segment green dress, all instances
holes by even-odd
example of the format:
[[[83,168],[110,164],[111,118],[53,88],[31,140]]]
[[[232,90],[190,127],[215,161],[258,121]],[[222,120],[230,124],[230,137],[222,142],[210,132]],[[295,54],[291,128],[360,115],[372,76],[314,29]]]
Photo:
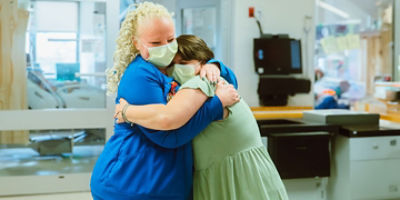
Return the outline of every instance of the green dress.
[[[239,102],[229,108],[229,115],[226,119],[212,123],[193,140],[194,162],[195,169],[193,190],[194,200],[275,200],[288,199],[286,190],[276,169],[266,149],[262,143],[259,128],[251,110],[242,98]],[[215,86],[197,76],[182,85],[180,89],[186,88],[199,89],[208,96],[214,96],[215,92]]]

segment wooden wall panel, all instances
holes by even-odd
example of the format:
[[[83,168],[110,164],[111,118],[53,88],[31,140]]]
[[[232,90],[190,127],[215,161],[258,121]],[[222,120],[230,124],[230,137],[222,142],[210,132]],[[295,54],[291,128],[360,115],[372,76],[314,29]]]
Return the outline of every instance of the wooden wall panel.
[[[392,45],[393,44],[392,29],[391,25],[385,24],[381,31],[366,33],[361,34],[363,42],[362,48],[365,48],[366,50],[361,52],[367,54],[362,56],[365,60],[365,62],[361,62],[366,64],[365,69],[366,71],[364,79],[366,83],[366,91],[368,96],[373,96],[374,92],[374,84],[376,76],[392,76],[393,70],[393,63],[392,56],[393,52]]]
[[[17,0],[0,0],[0,47],[1,45],[0,54],[0,110],[14,110],[27,109],[26,74],[25,36],[29,14],[27,10],[18,9],[18,4]],[[29,142],[29,132],[25,131],[0,131],[0,144],[24,144]]]

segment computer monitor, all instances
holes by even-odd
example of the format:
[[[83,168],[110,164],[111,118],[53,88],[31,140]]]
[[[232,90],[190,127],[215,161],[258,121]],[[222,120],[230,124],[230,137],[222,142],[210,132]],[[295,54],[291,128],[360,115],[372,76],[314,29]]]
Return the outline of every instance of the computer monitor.
[[[269,75],[283,74],[287,74],[302,73],[301,45],[300,39],[298,40],[287,38],[271,37],[273,38],[260,38],[254,39],[254,57],[255,69],[258,74]]]
[[[80,79],[80,78],[75,76],[75,73],[79,73],[80,71],[80,67],[79,63],[56,63],[56,66],[57,80],[61,81],[68,80],[72,81],[75,80],[79,81]]]

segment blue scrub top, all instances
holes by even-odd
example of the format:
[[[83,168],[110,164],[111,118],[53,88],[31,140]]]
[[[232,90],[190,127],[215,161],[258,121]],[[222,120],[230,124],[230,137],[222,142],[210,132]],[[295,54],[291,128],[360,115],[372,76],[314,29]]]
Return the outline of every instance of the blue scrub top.
[[[137,200],[155,199],[159,200],[168,199],[180,200],[191,199],[193,161],[191,140],[214,120],[220,120],[223,115],[222,104],[217,96],[208,99],[192,118],[181,128],[168,131],[151,130],[138,125],[132,126],[126,123],[115,124],[114,134],[106,144],[93,170],[91,180],[91,191],[95,200],[100,199]],[[138,105],[167,103],[167,96],[171,89],[173,79],[163,74],[153,65],[145,60],[141,56],[137,56],[127,68],[120,82],[116,102],[122,97],[132,104]],[[232,83],[237,87],[236,77],[232,71],[218,61],[212,61],[219,63],[221,70],[221,76]]]

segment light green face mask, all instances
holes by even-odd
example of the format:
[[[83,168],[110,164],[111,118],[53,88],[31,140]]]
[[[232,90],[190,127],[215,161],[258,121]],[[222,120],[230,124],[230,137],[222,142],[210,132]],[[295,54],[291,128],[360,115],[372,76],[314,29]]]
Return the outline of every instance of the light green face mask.
[[[160,68],[165,68],[170,64],[174,57],[178,49],[178,45],[176,40],[174,40],[174,41],[168,44],[162,46],[156,47],[149,47],[148,50],[149,54],[149,58],[147,60],[156,66]]]
[[[183,84],[187,81],[195,76],[195,66],[191,64],[185,64],[187,65],[181,64],[175,64],[175,65],[167,70],[167,74],[172,77],[182,85]]]

